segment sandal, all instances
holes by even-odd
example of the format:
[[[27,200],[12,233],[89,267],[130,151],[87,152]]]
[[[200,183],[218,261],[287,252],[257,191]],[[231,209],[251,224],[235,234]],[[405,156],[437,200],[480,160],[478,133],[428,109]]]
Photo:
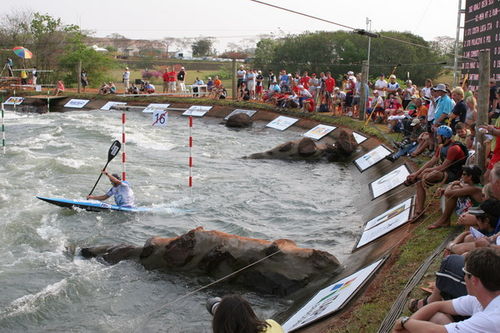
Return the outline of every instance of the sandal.
[[[409,303],[408,304],[408,308],[410,312],[414,313],[424,306],[428,304],[428,296],[422,299],[411,299]],[[419,301],[422,301],[422,306],[418,307]]]

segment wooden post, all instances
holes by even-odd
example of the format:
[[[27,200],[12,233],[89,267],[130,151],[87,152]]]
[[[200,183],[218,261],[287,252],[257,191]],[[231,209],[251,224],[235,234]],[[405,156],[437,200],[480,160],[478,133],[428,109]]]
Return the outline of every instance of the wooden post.
[[[82,66],[82,62],[83,61],[79,60],[77,71],[77,92],[80,93],[81,91],[81,78]]]
[[[476,129],[481,125],[486,125],[488,122],[489,94],[490,65],[490,49],[479,51],[479,79],[478,102],[478,114],[476,124]],[[476,155],[477,165],[485,172],[485,153],[483,141],[484,141],[484,134],[480,131],[476,130],[476,137],[477,146]]]
[[[368,90],[367,92],[368,82],[368,71],[369,67],[367,59],[362,62],[362,71],[360,95],[359,116],[359,120],[364,120],[366,112],[367,96],[369,92]]]
[[[231,96],[234,101],[237,97],[236,77],[236,60],[234,57],[232,60],[232,92]]]

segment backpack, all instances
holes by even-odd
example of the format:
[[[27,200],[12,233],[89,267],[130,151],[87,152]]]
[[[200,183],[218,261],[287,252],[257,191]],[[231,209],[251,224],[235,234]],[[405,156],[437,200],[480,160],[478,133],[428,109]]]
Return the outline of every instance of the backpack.
[[[319,108],[319,112],[329,112],[328,105],[326,104],[320,104]]]

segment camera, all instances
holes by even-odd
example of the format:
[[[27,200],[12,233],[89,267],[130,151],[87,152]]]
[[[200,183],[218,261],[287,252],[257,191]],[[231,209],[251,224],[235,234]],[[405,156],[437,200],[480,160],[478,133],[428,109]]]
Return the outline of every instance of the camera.
[[[206,307],[208,312],[213,316],[216,310],[222,299],[219,297],[212,297],[207,300]]]

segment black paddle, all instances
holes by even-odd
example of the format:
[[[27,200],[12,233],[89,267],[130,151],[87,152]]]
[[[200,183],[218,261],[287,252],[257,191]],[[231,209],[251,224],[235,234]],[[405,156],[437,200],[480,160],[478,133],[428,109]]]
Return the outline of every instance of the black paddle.
[[[102,170],[105,170],[107,166],[110,162],[119,152],[121,148],[121,143],[117,140],[115,140],[109,149],[108,154],[108,158],[107,162]],[[90,190],[89,196],[92,195],[93,192],[96,187],[102,176],[102,173],[101,173],[98,178],[94,186],[91,191]]]

